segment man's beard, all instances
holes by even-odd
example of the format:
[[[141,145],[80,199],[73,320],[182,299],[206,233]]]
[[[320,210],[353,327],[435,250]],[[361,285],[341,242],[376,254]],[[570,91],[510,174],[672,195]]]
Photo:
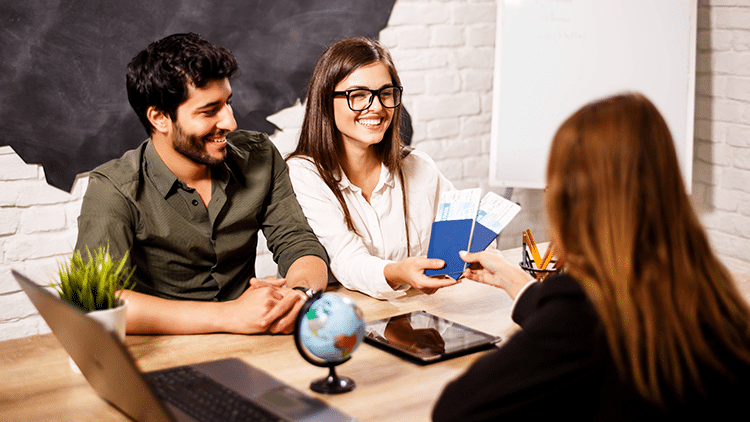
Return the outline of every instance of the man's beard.
[[[205,144],[212,141],[204,139],[206,137],[199,137],[192,135],[186,135],[182,130],[180,124],[176,123],[174,125],[175,130],[174,135],[174,147],[176,151],[191,160],[199,164],[213,166],[221,164],[225,161],[226,155],[226,143],[221,158],[212,157],[205,148]]]

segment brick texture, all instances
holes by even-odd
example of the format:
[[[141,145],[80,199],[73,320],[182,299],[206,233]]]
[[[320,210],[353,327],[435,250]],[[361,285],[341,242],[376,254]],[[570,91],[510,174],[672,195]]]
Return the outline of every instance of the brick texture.
[[[696,106],[695,144],[693,190],[695,204],[717,252],[744,260],[750,260],[750,38],[750,0],[701,0],[699,4],[697,45]]]

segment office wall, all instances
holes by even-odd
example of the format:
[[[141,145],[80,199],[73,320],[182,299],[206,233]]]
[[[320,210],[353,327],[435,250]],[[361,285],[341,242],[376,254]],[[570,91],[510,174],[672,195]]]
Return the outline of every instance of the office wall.
[[[715,248],[721,253],[748,261],[750,257],[750,0],[701,0],[699,6],[697,44],[697,62],[693,191],[694,201]]]
[[[487,190],[495,30],[495,0],[397,0],[387,28],[381,34],[381,39],[391,50],[405,87],[405,103],[413,118],[415,147],[430,154],[443,172],[459,188],[479,186]],[[693,190],[696,202],[716,247],[722,253],[750,261],[750,0],[701,1],[699,15],[695,148]],[[70,194],[46,185],[41,167],[26,164],[8,147],[0,147],[0,340],[48,332],[46,326],[11,277],[10,268],[16,268],[44,281],[54,276],[58,260],[67,258],[72,250],[77,232],[76,221],[88,178],[80,176]],[[500,236],[499,248],[517,246],[521,230],[529,228],[542,240],[547,238],[541,191],[514,189],[512,199],[523,206],[522,212]],[[288,151],[293,144],[301,117],[301,106],[279,112],[270,119],[285,130],[273,136],[281,151]],[[259,260],[259,274],[269,274],[275,270],[267,252]]]

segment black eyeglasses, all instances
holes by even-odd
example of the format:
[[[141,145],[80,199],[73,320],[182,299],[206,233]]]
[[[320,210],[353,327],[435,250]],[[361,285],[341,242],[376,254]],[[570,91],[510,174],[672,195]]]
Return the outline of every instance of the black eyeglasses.
[[[362,111],[367,109],[372,105],[374,97],[377,96],[382,106],[386,108],[393,108],[398,107],[401,103],[401,99],[403,88],[400,86],[387,86],[377,90],[372,90],[359,88],[345,91],[333,91],[334,96],[346,96],[349,108],[353,111]]]

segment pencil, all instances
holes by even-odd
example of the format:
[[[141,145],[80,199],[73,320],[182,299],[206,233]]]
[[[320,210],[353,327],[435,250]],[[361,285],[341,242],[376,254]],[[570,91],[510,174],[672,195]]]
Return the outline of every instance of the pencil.
[[[548,246],[544,256],[542,259],[542,266],[540,267],[542,270],[546,269],[550,262],[554,254],[553,246],[551,242],[550,242]]]
[[[537,268],[541,268],[542,260],[530,229],[527,229],[526,233],[527,233],[529,245],[529,248],[535,264],[536,264]]]
[[[523,232],[522,241],[522,265],[523,265],[528,267],[529,265],[527,251],[527,237],[526,232]]]

